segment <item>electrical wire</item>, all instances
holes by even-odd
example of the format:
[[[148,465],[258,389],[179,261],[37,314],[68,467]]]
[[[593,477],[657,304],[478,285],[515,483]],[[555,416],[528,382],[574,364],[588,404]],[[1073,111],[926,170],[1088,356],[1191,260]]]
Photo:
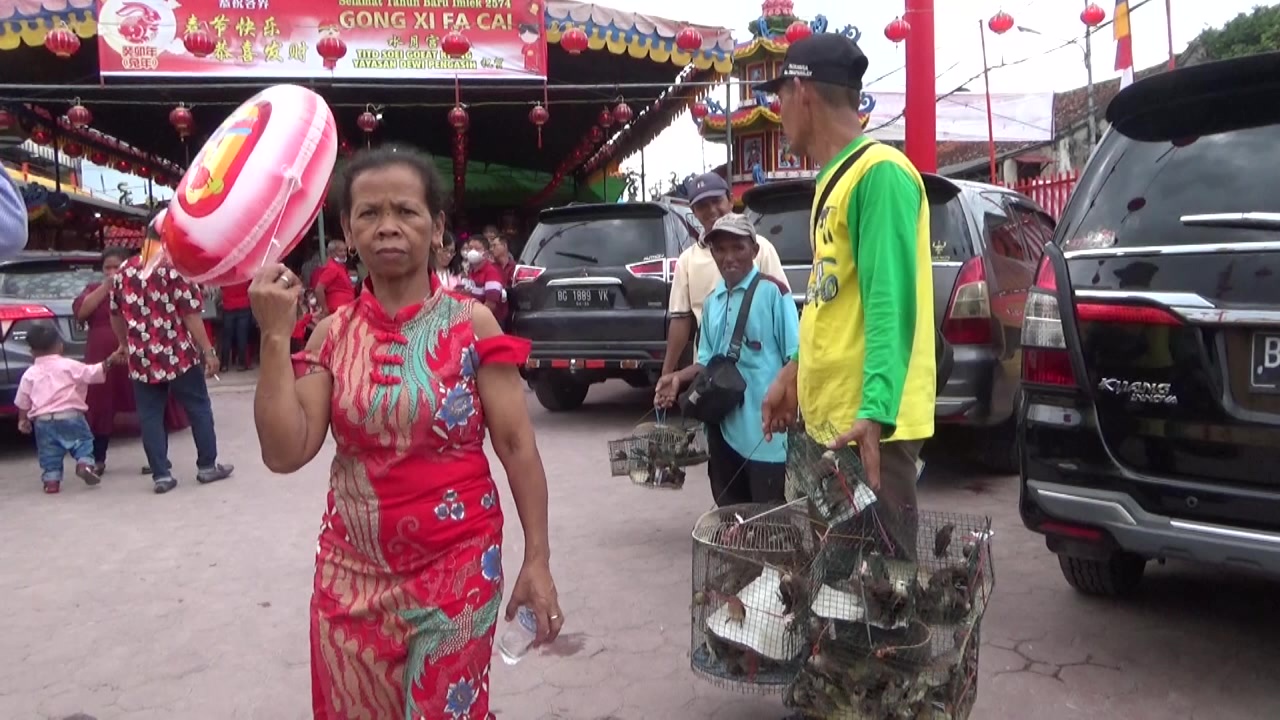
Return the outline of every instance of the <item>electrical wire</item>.
[[[1023,64],[1057,52],[1079,42],[1080,37],[1064,42],[1048,50],[1016,60],[989,66],[958,85],[955,89],[938,96],[936,102],[940,102],[954,95],[964,92],[967,86],[992,71]],[[888,120],[868,129],[866,133],[870,134],[890,126],[903,119],[906,113],[905,109]],[[1129,13],[1151,2],[1151,0],[1140,0],[1129,7]],[[1114,17],[1095,27],[1092,32],[1114,25]]]

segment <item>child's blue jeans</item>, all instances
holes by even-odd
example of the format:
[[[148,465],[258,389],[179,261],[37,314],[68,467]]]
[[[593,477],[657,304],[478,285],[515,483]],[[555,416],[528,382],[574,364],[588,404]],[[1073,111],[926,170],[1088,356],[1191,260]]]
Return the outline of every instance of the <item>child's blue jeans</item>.
[[[63,476],[63,465],[65,456],[69,453],[77,463],[94,464],[93,443],[93,436],[84,413],[76,411],[66,411],[38,417],[32,419],[37,447],[37,453],[43,481],[61,481]]]

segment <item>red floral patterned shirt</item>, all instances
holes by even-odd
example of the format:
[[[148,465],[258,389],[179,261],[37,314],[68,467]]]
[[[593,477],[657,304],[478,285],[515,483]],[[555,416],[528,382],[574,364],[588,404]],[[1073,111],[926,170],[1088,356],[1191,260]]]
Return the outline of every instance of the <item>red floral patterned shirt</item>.
[[[134,256],[125,262],[114,277],[110,300],[111,313],[122,318],[127,325],[128,367],[130,378],[139,382],[160,383],[172,381],[202,361],[202,354],[183,323],[183,315],[202,313],[203,303],[200,288],[180,275],[168,264],[159,264],[145,280],[140,256]]]

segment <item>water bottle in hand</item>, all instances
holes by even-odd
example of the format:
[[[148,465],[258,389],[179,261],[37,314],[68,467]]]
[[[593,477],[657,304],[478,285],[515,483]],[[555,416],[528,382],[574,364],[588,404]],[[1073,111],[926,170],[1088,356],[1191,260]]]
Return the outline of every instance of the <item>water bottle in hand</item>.
[[[499,649],[504,662],[508,665],[514,665],[519,662],[528,651],[537,635],[537,619],[531,608],[522,605],[518,609],[515,620],[507,624],[499,641]]]

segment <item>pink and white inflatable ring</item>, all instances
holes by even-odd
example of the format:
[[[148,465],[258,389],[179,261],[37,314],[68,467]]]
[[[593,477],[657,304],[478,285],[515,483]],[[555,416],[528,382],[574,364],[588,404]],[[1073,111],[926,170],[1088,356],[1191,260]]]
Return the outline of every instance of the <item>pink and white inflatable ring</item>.
[[[320,209],[336,159],[337,139],[334,117],[323,99],[310,90],[294,85],[279,85],[263,90],[234,111],[211,136],[192,163],[176,189],[165,218],[162,234],[168,256],[179,273],[195,282],[223,286],[249,280],[262,264],[275,262],[293,248],[312,225]]]

